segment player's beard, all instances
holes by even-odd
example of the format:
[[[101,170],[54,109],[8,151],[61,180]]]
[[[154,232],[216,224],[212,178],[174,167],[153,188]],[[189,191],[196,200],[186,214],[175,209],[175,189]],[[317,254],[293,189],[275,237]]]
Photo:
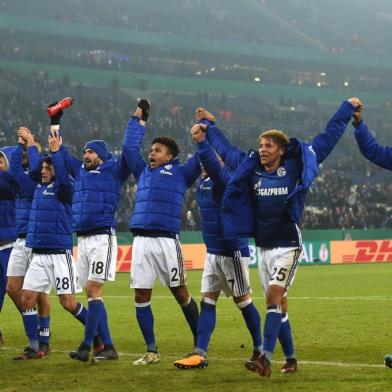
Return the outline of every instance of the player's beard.
[[[92,170],[96,169],[99,165],[100,164],[99,162],[95,162],[88,159],[87,158],[84,162],[84,165],[85,169],[89,171]]]

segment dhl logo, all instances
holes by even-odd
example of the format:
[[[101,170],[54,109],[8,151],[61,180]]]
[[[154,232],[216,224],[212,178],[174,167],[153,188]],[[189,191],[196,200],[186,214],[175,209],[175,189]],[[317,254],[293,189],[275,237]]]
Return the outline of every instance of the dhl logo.
[[[392,262],[392,241],[388,240],[384,240],[380,241],[354,241],[350,243],[356,246],[349,246],[352,248],[352,252],[348,253],[346,248],[344,252],[342,252],[341,257],[341,262],[345,263],[388,262]]]

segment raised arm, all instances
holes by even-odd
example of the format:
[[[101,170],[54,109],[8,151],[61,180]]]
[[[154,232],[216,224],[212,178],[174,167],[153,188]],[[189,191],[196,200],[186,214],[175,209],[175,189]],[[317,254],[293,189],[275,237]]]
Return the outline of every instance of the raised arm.
[[[62,143],[62,139],[59,135],[58,131],[51,131],[48,137],[48,141],[51,154],[51,157],[55,175],[55,183],[56,185],[55,194],[58,199],[64,203],[72,204],[73,190],[73,182],[70,178],[65,168],[63,155],[60,150],[60,147]]]
[[[63,157],[64,167],[67,173],[71,175],[74,179],[78,177],[80,169],[84,162],[80,160],[74,156],[70,154],[67,148],[62,144],[59,151]]]
[[[123,144],[122,149],[122,154],[130,170],[137,180],[140,176],[147,165],[140,152],[141,144],[146,131],[144,125],[144,121],[139,118],[136,114],[131,117],[128,123],[125,132]]]
[[[324,161],[331,152],[344,133],[348,123],[356,110],[361,104],[358,98],[352,98],[343,102],[336,113],[334,115],[328,122],[324,131],[318,135],[312,140],[311,144],[316,155],[318,164]]]
[[[200,161],[204,169],[214,182],[219,183],[223,185],[228,181],[228,177],[225,175],[226,173],[216,154],[208,142],[205,137],[205,133],[201,129],[199,124],[197,124],[192,127],[191,132],[192,138],[197,144],[197,154]]]
[[[200,162],[197,154],[195,154],[185,163],[184,168],[184,176],[187,188],[188,187],[190,187],[196,180],[199,176],[200,176],[201,172]]]
[[[131,172],[130,168],[125,157],[124,152],[122,151],[116,162],[116,163],[113,168],[113,170],[118,178],[120,179],[121,184],[123,184],[126,180]]]
[[[225,163],[226,166],[233,170],[237,168],[242,160],[247,154],[239,148],[231,144],[230,142],[221,130],[216,126],[215,121],[215,117],[209,112],[202,108],[197,108],[195,114],[195,118],[202,126],[203,130],[205,130],[208,141],[212,146]]]
[[[10,160],[10,164],[9,173],[18,185],[19,191],[32,197],[37,184],[28,174],[24,171],[22,161],[23,163],[23,152],[24,144],[19,143],[11,155]]]
[[[39,183],[41,176],[41,159],[40,152],[36,143],[34,137],[29,129],[25,127],[19,127],[17,132],[18,138],[18,143],[24,144],[24,148],[27,148],[27,153],[29,172],[30,177],[35,181]]]
[[[128,122],[124,137],[121,155],[118,160],[115,169],[122,183],[124,183],[129,174],[132,172],[137,180],[146,166],[146,164],[140,153],[140,148],[143,137],[145,133],[145,125],[149,117],[150,105],[149,101],[145,99],[141,99],[138,103],[134,116]]]
[[[366,124],[362,120],[358,122],[354,122],[355,131],[354,133],[356,141],[363,156],[370,161],[375,164],[383,168],[387,169],[392,170],[392,147],[385,147],[378,144],[376,140],[370,132]]]

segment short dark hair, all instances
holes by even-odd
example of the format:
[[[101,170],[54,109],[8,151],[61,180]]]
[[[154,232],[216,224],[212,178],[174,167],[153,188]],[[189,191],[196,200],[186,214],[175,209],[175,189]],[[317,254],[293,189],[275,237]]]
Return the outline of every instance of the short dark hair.
[[[167,136],[161,136],[153,139],[152,144],[159,143],[164,145],[168,148],[169,152],[173,155],[173,158],[177,157],[179,153],[179,147],[177,143],[174,138]]]
[[[52,160],[50,156],[45,156],[43,160],[42,159],[42,163],[45,163],[49,165],[53,166]]]

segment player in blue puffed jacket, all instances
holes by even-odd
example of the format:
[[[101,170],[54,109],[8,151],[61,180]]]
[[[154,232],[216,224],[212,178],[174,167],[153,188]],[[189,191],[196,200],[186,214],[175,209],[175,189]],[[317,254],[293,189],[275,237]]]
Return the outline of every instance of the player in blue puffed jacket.
[[[324,132],[316,136],[309,145],[294,139],[289,139],[285,133],[275,130],[266,131],[259,136],[258,153],[253,151],[246,155],[241,150],[228,148],[227,142],[220,139],[220,143],[215,143],[215,137],[219,137],[213,126],[207,132],[210,141],[219,154],[223,148],[228,162],[237,162],[238,166],[226,189],[223,201],[223,217],[226,238],[247,237],[255,237],[256,245],[260,248],[259,273],[267,299],[267,312],[264,325],[264,335],[262,355],[256,360],[245,362],[246,368],[268,377],[271,373],[270,362],[278,336],[287,360],[280,371],[287,373],[295,372],[297,367],[290,325],[287,314],[287,291],[293,282],[302,250],[302,242],[299,226],[302,215],[306,193],[319,170],[319,165],[330,153],[343,134],[352,115],[360,103],[356,97],[344,102],[328,123]],[[208,114],[199,113],[199,119],[208,117]]]
[[[381,146],[370,132],[362,117],[363,106],[361,104],[359,108],[353,115],[353,125],[355,129],[354,135],[359,148],[363,156],[371,162],[385,169],[392,170],[392,147],[385,146]],[[392,368],[392,354],[387,354],[384,358],[384,362],[387,367]]]
[[[130,227],[134,237],[132,251],[131,278],[131,287],[135,289],[135,296],[136,316],[148,350],[139,360],[134,361],[134,365],[145,365],[159,361],[153,327],[154,319],[150,304],[152,290],[155,280],[159,278],[162,284],[168,286],[180,305],[192,332],[196,343],[198,312],[197,305],[189,293],[186,283],[186,278],[179,238],[181,210],[184,202],[185,192],[194,182],[201,173],[199,162],[196,156],[192,157],[182,166],[176,158],[179,152],[178,146],[174,139],[166,136],[158,137],[153,140],[150,150],[148,164],[142,157],[140,153],[140,146],[146,130],[145,125],[148,117],[150,106],[147,100],[141,100],[136,111],[128,123],[123,147],[128,164],[138,183],[134,211],[131,218]]]
[[[88,301],[84,338],[78,349],[72,351],[69,355],[73,359],[85,362],[89,360],[91,346],[94,346],[93,361],[114,360],[118,359],[118,355],[113,344],[109,328],[107,313],[103,301],[103,288],[105,281],[115,281],[117,254],[117,240],[115,231],[116,225],[115,214],[120,199],[121,187],[131,173],[122,153],[118,159],[110,153],[107,143],[102,140],[92,140],[85,144],[83,151],[83,162],[69,154],[65,147],[61,146],[60,151],[65,161],[66,170],[74,178],[75,184],[72,205],[72,226],[78,237],[78,249],[77,268],[80,287],[85,287]],[[51,132],[59,132],[59,123],[63,113],[60,111],[51,117]],[[94,338],[97,330],[104,346]],[[80,312],[85,312],[84,307]]]
[[[29,129],[25,127],[19,127],[17,131],[18,137],[18,143],[10,159],[10,167],[9,172],[12,177],[18,184],[18,188],[15,200],[16,206],[16,219],[15,223],[17,236],[15,243],[10,256],[7,272],[7,292],[21,314],[25,324],[26,316],[23,311],[22,306],[22,289],[25,276],[31,260],[32,254],[31,248],[26,245],[26,240],[31,206],[36,185],[40,178],[41,145],[37,142]],[[39,294],[38,301],[38,312],[34,315],[39,325],[39,347],[41,352],[45,354],[49,353],[50,327],[50,305],[48,297],[51,288],[48,286]]]
[[[207,252],[204,264],[201,286],[201,309],[198,326],[197,344],[194,353],[174,362],[174,366],[180,369],[203,368],[208,365],[207,354],[210,339],[216,323],[216,304],[222,289],[227,296],[231,296],[241,312],[252,338],[253,348],[253,353],[252,357],[257,358],[261,352],[261,336],[260,317],[256,308],[252,302],[249,275],[249,250],[247,238],[227,240],[223,239],[223,223],[221,213],[221,203],[225,187],[232,175],[232,171],[223,165],[205,138],[205,134],[200,125],[196,124],[191,129],[192,137],[197,143],[198,156],[204,169],[196,191],[196,197],[200,210],[203,238],[207,248]]]
[[[26,237],[26,246],[32,250],[32,257],[25,276],[23,285],[22,308],[25,331],[29,341],[29,346],[17,359],[21,360],[38,359],[46,354],[39,343],[38,336],[38,321],[35,308],[40,294],[49,287],[53,287],[60,300],[61,305],[77,319],[83,323],[78,312],[80,304],[76,302],[74,295],[78,290],[76,268],[72,255],[71,207],[73,191],[73,182],[65,171],[62,154],[59,152],[61,139],[57,134],[51,133],[48,138],[51,155],[44,158],[41,163],[41,181],[36,183],[31,208]],[[14,171],[19,184],[25,180],[23,176],[23,169]]]
[[[11,146],[0,148],[0,312],[1,312],[4,300],[6,290],[7,278],[7,270],[10,254],[16,239],[15,216],[15,196],[17,192],[17,185],[8,171],[9,169],[9,163],[11,154],[15,147]],[[0,329],[0,348],[4,343],[4,338]]]

